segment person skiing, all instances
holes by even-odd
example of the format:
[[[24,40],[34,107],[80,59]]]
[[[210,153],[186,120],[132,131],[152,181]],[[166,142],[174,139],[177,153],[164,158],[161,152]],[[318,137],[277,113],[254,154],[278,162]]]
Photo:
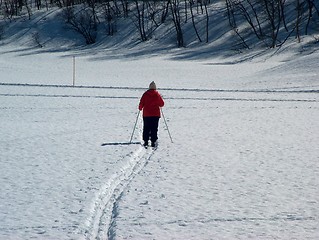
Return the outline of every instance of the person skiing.
[[[156,89],[156,85],[154,81],[152,81],[149,86],[149,88],[142,96],[140,100],[139,107],[138,107],[141,112],[143,109],[143,134],[144,146],[147,147],[150,138],[151,142],[151,146],[154,147],[156,146],[156,142],[158,138],[158,136],[157,136],[159,120],[161,116],[160,111],[160,107],[164,107],[164,100]]]

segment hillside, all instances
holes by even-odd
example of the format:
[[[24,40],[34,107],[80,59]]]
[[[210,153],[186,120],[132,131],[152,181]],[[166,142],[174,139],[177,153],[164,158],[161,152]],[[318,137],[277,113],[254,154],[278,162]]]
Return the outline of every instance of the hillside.
[[[287,13],[285,25],[279,20],[275,47],[271,47],[272,40],[266,16],[254,19],[249,22],[245,21],[239,12],[230,22],[229,10],[223,0],[205,5],[208,12],[204,12],[203,4],[186,5],[178,1],[178,6],[173,5],[179,9],[181,30],[183,38],[182,45],[179,45],[178,36],[172,11],[173,7],[167,9],[167,14],[165,21],[161,20],[165,5],[165,1],[154,2],[152,13],[143,1],[136,3],[130,2],[128,13],[124,16],[124,10],[119,9],[116,14],[110,15],[117,1],[113,1],[114,6],[109,6],[111,10],[107,11],[104,3],[97,5],[94,9],[85,3],[65,8],[54,7],[38,9],[33,9],[28,12],[23,8],[18,15],[10,18],[3,16],[0,22],[0,45],[13,44],[28,49],[32,48],[36,52],[65,51],[74,50],[83,54],[87,52],[105,52],[108,56],[112,55],[123,54],[129,57],[173,53],[175,59],[203,59],[220,57],[225,58],[236,55],[239,57],[239,61],[248,60],[256,56],[281,52],[288,48],[298,54],[302,52],[308,54],[318,49],[319,37],[317,29],[319,23],[318,14],[314,13],[310,19],[305,13],[300,21],[300,33],[295,31],[294,4],[285,5]],[[258,23],[260,27],[259,32],[264,31],[262,37],[256,33],[256,21],[264,21],[264,23]],[[93,27],[90,13],[95,9],[96,22]],[[142,6],[146,8],[142,13],[135,10]],[[253,12],[247,10],[247,14],[252,17]],[[95,38],[88,45],[89,37]],[[141,29],[147,32],[141,36]],[[139,20],[143,21],[143,25],[139,25]],[[109,27],[112,21],[112,33]],[[231,10],[236,11],[235,4]],[[144,15],[140,18],[137,13]],[[106,18],[111,16],[113,20]],[[304,11],[308,10],[305,6]]]

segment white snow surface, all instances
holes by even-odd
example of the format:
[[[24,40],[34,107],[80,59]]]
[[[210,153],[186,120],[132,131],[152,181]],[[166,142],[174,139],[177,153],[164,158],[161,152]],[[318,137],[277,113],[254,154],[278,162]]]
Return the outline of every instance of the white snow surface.
[[[107,52],[80,54],[76,52],[39,52],[23,47],[5,45],[0,47],[0,184],[0,239],[217,239],[319,239],[319,53],[294,55],[289,53],[258,58],[241,62],[237,58],[208,58],[204,60],[174,60],[177,50],[173,50],[166,55],[139,56],[117,55],[108,56]],[[129,142],[137,116],[139,99],[153,79],[166,102],[163,110],[173,141],[169,137],[163,116],[159,128],[159,146],[157,150],[145,149],[138,144],[100,146],[104,143],[125,143]],[[142,121],[139,116],[132,142],[141,141]],[[72,87],[73,77],[73,55],[75,59],[75,87]]]

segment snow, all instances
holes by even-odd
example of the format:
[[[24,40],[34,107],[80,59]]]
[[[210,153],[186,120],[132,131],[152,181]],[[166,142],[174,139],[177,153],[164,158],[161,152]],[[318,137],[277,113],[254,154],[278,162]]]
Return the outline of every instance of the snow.
[[[37,52],[24,46],[2,45],[0,49],[0,157],[1,161],[0,176],[0,239],[229,239],[319,239],[319,110],[318,52],[298,55],[291,51],[270,57],[265,55],[243,62],[238,55],[224,59],[216,57],[194,60],[176,59],[178,49],[156,56],[130,55],[130,50],[123,50],[123,54],[92,51],[81,55],[79,51],[47,51]],[[173,141],[169,137],[164,121],[160,120],[159,135],[159,148],[155,151],[135,145],[100,146],[104,143],[129,142],[137,115],[138,99],[154,79],[165,101],[164,112]],[[139,117],[133,141],[141,141],[142,121]],[[76,86],[72,88],[73,72],[73,55],[76,60]]]

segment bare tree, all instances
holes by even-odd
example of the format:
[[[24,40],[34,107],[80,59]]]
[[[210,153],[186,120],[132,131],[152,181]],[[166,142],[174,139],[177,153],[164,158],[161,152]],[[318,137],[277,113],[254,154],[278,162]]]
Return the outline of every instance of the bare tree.
[[[134,2],[135,4],[134,17],[133,21],[139,32],[142,41],[146,41],[151,38],[155,29],[161,25],[163,20],[163,11],[166,11],[160,8],[164,7],[159,2],[155,0],[151,1],[143,1],[135,0]]]
[[[170,0],[170,4],[173,20],[176,32],[177,39],[177,43],[178,47],[184,47],[184,40],[183,33],[181,25],[181,18],[179,4],[180,4],[179,0]]]
[[[162,9],[161,14],[161,23],[164,23],[165,22],[168,15],[169,9],[170,1],[163,1]]]
[[[232,1],[233,0],[225,0],[226,2],[226,8],[227,12],[228,22],[232,29],[237,28],[237,25],[235,16],[235,12],[234,5]]]
[[[75,13],[74,12],[74,8],[70,7],[65,10],[65,17],[67,20],[67,24],[71,26],[74,30],[81,34],[85,39],[87,44],[90,44],[95,43],[97,34],[97,23],[96,18],[93,13],[92,9],[88,8],[82,8],[79,12]]]
[[[0,23],[0,41],[2,39],[5,32],[5,27],[4,23]]]
[[[189,2],[189,6],[191,15],[192,24],[195,31],[197,37],[200,43],[201,41],[202,43],[202,40],[197,29],[195,22],[195,18],[193,10],[194,4],[194,0],[190,0]]]
[[[122,7],[123,11],[123,15],[124,17],[128,17],[129,7],[128,7],[129,5],[128,0],[121,0]],[[118,11],[117,10],[118,14],[120,12],[117,2],[117,0],[114,0],[114,4],[116,8]]]
[[[271,41],[271,46],[273,49],[276,45],[276,43],[282,20],[281,12],[282,13],[281,9],[282,7],[281,0],[263,0],[264,2],[264,6],[266,13],[266,18],[268,23],[267,30],[270,31]]]
[[[204,5],[206,17],[206,32],[205,30],[206,34],[206,43],[210,42],[209,41],[209,18],[208,7],[207,7],[209,0],[204,0]]]
[[[305,32],[306,36],[308,34],[308,30],[310,25],[311,19],[313,19],[316,17],[314,16],[317,12],[317,19],[319,16],[319,5],[317,1],[318,7],[315,5],[315,0],[307,0],[306,2],[308,10],[308,16],[306,21]]]
[[[31,10],[31,6],[30,8],[27,0],[24,0],[25,3],[24,4],[27,10],[28,14],[29,20],[31,19],[32,11]]]
[[[235,1],[235,5],[236,9],[239,13],[246,21],[250,26],[254,33],[257,37],[259,39],[261,39],[263,35],[262,28],[260,23],[258,7],[261,5],[257,2],[253,3],[249,0],[244,1],[238,0],[240,1]],[[264,0],[266,1],[268,0]]]
[[[296,8],[297,12],[296,21],[295,26],[296,24],[296,37],[299,43],[301,41],[300,36],[300,28],[302,16],[302,7],[300,1],[301,0],[296,0]]]
[[[106,20],[108,28],[108,35],[114,35],[114,34],[117,30],[116,22],[117,16],[116,7],[113,5],[112,4],[110,0],[107,0],[105,4],[104,5],[105,20]]]
[[[136,25],[139,31],[140,35],[142,41],[146,41],[147,39],[147,35],[145,29],[145,9],[146,3],[144,1],[140,2],[137,0],[135,0],[136,11],[136,15],[135,15],[137,20],[137,24]]]

